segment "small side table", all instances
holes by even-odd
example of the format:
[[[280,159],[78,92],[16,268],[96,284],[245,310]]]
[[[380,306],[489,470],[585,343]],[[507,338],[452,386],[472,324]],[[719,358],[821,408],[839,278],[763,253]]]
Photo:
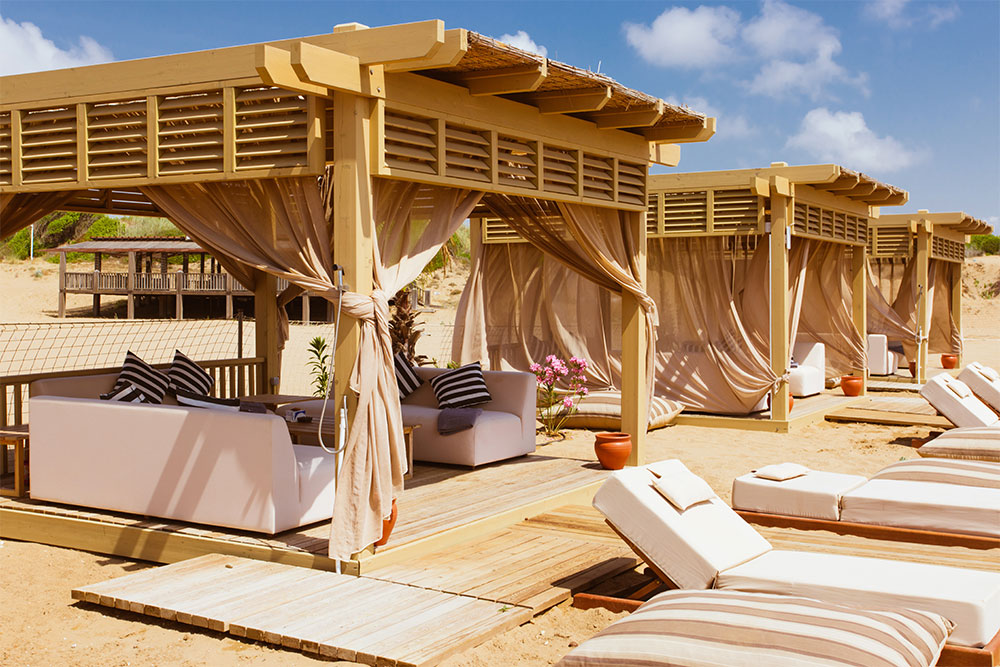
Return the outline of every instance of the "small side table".
[[[0,453],[3,462],[2,469],[6,472],[7,464],[7,446],[14,446],[15,463],[13,472],[14,482],[13,489],[5,488],[0,488],[0,495],[4,496],[19,497],[24,496],[26,492],[28,475],[26,453],[29,437],[28,424],[21,425],[0,427]]]

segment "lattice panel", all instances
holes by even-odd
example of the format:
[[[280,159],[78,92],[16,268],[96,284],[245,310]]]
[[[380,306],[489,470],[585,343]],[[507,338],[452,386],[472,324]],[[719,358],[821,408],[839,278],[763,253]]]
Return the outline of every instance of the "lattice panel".
[[[464,126],[448,122],[445,127],[445,174],[450,177],[482,182],[491,182],[491,151],[489,134]]]
[[[254,87],[236,90],[236,131],[235,170],[266,169],[301,166],[307,164],[307,141],[308,121],[307,100],[305,96],[274,87]]]
[[[613,159],[603,158],[585,153],[583,160],[583,187],[584,195],[594,199],[600,199],[608,201],[614,201],[614,189],[615,171]]]
[[[866,244],[868,237],[868,218],[800,202],[796,202],[794,208],[794,223],[795,233],[833,240],[840,240],[852,243]]]
[[[618,201],[641,206],[646,200],[646,166],[641,164],[627,162],[619,160],[618,165]]]
[[[145,177],[148,171],[147,140],[147,102],[145,98],[108,103],[93,103],[86,105],[87,157],[89,177],[93,179],[112,178]]]
[[[931,256],[936,259],[940,259],[955,262],[963,262],[965,255],[965,245],[960,242],[935,235],[932,237],[931,252]]]
[[[224,162],[223,93],[219,91],[160,97],[158,101],[158,123],[159,173],[165,175],[222,171]]]
[[[385,160],[388,167],[432,174],[437,172],[436,146],[438,142],[436,122],[432,119],[386,111],[385,116]]]
[[[536,142],[526,140],[504,135],[498,135],[498,180],[504,184],[528,188],[537,188],[537,155]]]
[[[660,193],[662,200],[659,217],[662,217],[662,226],[657,232],[665,235],[704,232],[708,231],[707,199],[708,191],[697,191],[695,192],[682,192]]]
[[[520,235],[503,220],[494,218],[484,218],[481,220],[483,236],[483,243],[503,243],[526,242]]]
[[[873,258],[905,258],[912,255],[912,243],[909,231],[906,227],[878,227],[872,229],[868,245],[869,253]]]
[[[763,203],[761,198],[754,194],[748,189],[718,190],[713,192],[713,231],[731,233],[752,232],[758,230],[763,214]]]
[[[656,236],[662,236],[662,231],[660,228],[658,220],[658,213],[662,207],[661,201],[664,193],[650,193],[647,199],[646,218],[646,226],[647,236],[651,237]]]
[[[0,112],[0,185],[11,185],[13,181],[12,151],[13,139],[11,120],[11,112]]]
[[[21,121],[21,162],[22,180],[24,184],[72,181],[77,180],[77,126],[75,106],[22,112]]]
[[[549,192],[553,192],[568,195],[579,195],[579,182],[578,178],[579,168],[579,151],[545,145],[543,151],[543,171],[544,189]]]

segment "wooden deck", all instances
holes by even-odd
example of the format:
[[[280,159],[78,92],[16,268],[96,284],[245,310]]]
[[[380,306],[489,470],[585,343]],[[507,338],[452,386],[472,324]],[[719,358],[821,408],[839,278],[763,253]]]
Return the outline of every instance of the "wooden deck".
[[[941,429],[950,429],[955,427],[951,421],[940,415],[923,397],[899,396],[881,396],[866,398],[852,405],[841,408],[826,415],[828,421],[883,424],[884,425],[919,426]]]
[[[557,507],[569,504],[587,504],[608,473],[593,462],[532,455],[471,470],[457,467],[418,464],[398,502],[399,519],[389,543],[374,553],[362,553],[357,559],[341,563],[344,573],[359,574],[371,568],[409,559],[484,535]],[[57,504],[22,498],[0,498],[0,538],[31,541],[166,564],[214,552],[333,571],[338,564],[327,556],[329,521],[271,536]]]
[[[822,421],[828,413],[837,411],[863,399],[859,397],[846,397],[838,390],[825,390],[814,397],[796,398],[788,420],[771,420],[769,410],[745,416],[733,416],[683,412],[674,420],[674,424],[785,433],[794,431],[808,425]]]
[[[529,608],[385,581],[318,571],[235,557],[209,554],[156,569],[148,570],[73,590],[74,599],[258,640],[326,657],[375,665],[431,665],[532,618]]]

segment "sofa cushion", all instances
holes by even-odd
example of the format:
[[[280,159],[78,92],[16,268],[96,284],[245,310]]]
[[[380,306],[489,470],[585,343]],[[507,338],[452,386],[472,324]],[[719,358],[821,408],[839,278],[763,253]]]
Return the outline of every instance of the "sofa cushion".
[[[100,400],[105,400],[132,403],[146,403],[150,402],[143,392],[134,385],[130,383],[126,383],[109,392],[100,395]]]
[[[204,396],[209,394],[214,384],[214,379],[195,362],[176,349],[175,354],[170,368],[167,373],[171,389],[176,392],[183,391]]]
[[[175,394],[178,405],[187,407],[202,408],[235,411],[240,411],[241,404],[239,399],[227,399],[211,397],[201,394],[178,389]]]
[[[169,385],[169,379],[167,375],[148,364],[129,350],[115,384],[115,389],[119,389],[125,385],[130,383],[134,385],[144,393],[151,403],[162,403]]]
[[[412,393],[423,384],[423,380],[417,375],[409,361],[400,353],[394,354],[394,368],[400,399],[404,399]]]
[[[483,375],[480,362],[477,361],[432,377],[430,381],[440,408],[450,408],[470,407],[489,402],[492,398],[487,388]]]

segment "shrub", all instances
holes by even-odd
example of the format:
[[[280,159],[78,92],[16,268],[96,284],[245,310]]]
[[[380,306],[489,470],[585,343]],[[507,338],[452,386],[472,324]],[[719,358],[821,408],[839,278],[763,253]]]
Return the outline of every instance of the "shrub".
[[[989,234],[984,235],[973,235],[970,239],[969,246],[979,250],[984,254],[993,255],[1000,254],[1000,236]]]

